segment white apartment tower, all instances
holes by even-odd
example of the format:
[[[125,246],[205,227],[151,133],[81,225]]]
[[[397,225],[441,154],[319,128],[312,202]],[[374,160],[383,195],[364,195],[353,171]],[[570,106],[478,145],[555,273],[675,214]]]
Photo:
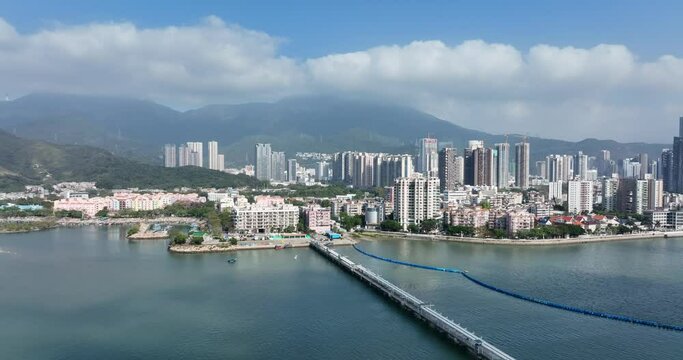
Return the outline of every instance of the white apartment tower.
[[[215,170],[219,170],[218,151],[218,142],[216,141],[209,141],[207,145],[208,151],[208,157],[209,161],[208,165],[209,169]]]
[[[176,145],[174,144],[166,144],[164,147],[164,166],[167,167],[176,167],[177,165],[177,156]]]
[[[187,142],[186,144],[189,151],[189,164],[187,165],[202,167],[203,165],[203,142]]]
[[[568,213],[578,214],[584,211],[592,212],[593,208],[593,181],[568,181]]]
[[[399,178],[395,180],[394,189],[394,217],[402,226],[404,230],[407,230],[408,226],[413,224],[418,225],[423,221],[429,219],[436,219],[440,217],[440,192],[439,194],[440,183],[438,177],[428,177],[416,172],[413,176]]]
[[[417,171],[422,173],[426,176],[438,176],[438,142],[436,138],[423,138],[419,140],[419,151],[417,161]]]

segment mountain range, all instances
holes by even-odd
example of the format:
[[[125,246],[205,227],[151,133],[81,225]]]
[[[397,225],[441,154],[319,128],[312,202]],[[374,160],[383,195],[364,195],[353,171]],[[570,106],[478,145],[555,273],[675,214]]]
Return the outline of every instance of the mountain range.
[[[18,136],[61,144],[86,145],[103,148],[117,155],[153,163],[161,164],[162,144],[217,140],[229,166],[253,163],[253,145],[258,142],[271,143],[274,150],[285,151],[288,157],[299,151],[328,152],[347,150],[402,153],[415,153],[416,139],[429,135],[462,150],[471,139],[483,140],[489,145],[507,140],[512,143],[520,141],[521,135],[491,134],[466,128],[407,107],[361,100],[326,97],[307,97],[291,98],[272,103],[254,103],[235,105],[211,105],[183,112],[149,101],[122,98],[55,94],[33,94],[10,101],[0,103],[0,127]],[[602,149],[610,150],[613,159],[632,157],[647,152],[652,160],[669,144],[621,143],[610,140],[586,139],[578,142],[530,137],[532,160],[542,159],[549,154],[573,154],[578,151],[597,156]]]
[[[131,187],[171,189],[182,186],[193,187],[226,187],[259,186],[260,182],[249,176],[243,175],[234,175],[198,167],[166,168],[156,165],[147,164],[116,156],[106,150],[94,147],[81,145],[59,145],[37,140],[30,140],[17,137],[0,130],[0,191],[13,191],[20,190],[26,185],[47,184],[64,181],[95,181],[99,188],[124,188]]]

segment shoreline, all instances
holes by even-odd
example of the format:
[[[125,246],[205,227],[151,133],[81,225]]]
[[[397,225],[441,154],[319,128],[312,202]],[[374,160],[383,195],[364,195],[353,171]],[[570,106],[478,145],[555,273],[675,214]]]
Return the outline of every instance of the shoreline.
[[[375,231],[364,231],[368,234],[359,233],[358,238],[365,240],[381,240],[382,236],[388,239],[403,239],[421,241],[443,241],[474,244],[495,245],[530,246],[540,246],[563,245],[581,244],[607,242],[634,240],[655,239],[663,239],[673,237],[683,237],[683,231],[659,232],[652,232],[623,235],[592,236],[564,239],[489,239],[466,237],[459,237],[442,235],[415,234]]]
[[[176,245],[172,244],[168,246],[168,251],[172,253],[185,254],[218,253],[251,250],[275,250],[275,246],[283,246],[286,244],[280,243],[267,243],[269,244],[241,245],[203,244],[199,245],[189,245],[191,244]],[[342,239],[338,240],[334,240],[328,245],[335,246],[347,246],[356,244],[357,241],[349,239]],[[283,250],[291,248],[309,248],[309,241],[304,241],[290,242],[291,247],[281,249]]]

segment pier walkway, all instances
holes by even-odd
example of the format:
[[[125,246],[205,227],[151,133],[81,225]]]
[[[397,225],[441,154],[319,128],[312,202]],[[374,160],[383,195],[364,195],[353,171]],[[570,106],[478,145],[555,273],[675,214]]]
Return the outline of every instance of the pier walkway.
[[[311,240],[310,246],[331,261],[368,284],[372,287],[399,304],[405,309],[437,330],[459,345],[464,347],[479,359],[496,360],[510,360],[514,358],[474,334],[432,308],[430,304],[424,302],[361,265],[356,264],[349,259],[326,246],[321,241]]]

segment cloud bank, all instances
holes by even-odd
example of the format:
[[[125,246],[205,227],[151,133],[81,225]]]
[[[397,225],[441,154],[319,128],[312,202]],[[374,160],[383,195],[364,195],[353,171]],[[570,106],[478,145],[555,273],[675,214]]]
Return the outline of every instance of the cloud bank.
[[[576,140],[588,137],[609,138],[631,141],[668,141],[677,124],[676,118],[683,113],[683,59],[666,54],[653,61],[642,61],[625,46],[602,44],[587,49],[540,44],[524,51],[509,45],[473,40],[452,46],[437,40],[376,47],[356,52],[335,54],[309,59],[292,59],[278,53],[281,38],[229,24],[212,15],[193,25],[156,28],[141,28],[129,22],[95,23],[72,26],[57,26],[26,34],[18,33],[12,25],[0,17],[0,90],[15,95],[44,91],[125,96],[149,99],[175,107],[195,107],[211,103],[232,103],[276,100],[287,96],[313,94],[349,95],[409,105],[463,126],[495,133],[518,133]]]

